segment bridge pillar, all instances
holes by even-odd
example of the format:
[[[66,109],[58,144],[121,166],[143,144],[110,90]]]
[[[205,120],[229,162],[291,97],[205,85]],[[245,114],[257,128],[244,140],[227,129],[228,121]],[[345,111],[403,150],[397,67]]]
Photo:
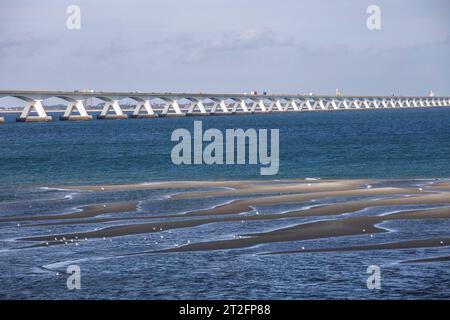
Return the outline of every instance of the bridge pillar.
[[[274,112],[283,112],[284,110],[280,100],[278,98],[276,101],[272,101],[270,106],[269,107],[269,111]],[[275,106],[275,111],[274,109]]]
[[[226,115],[230,113],[228,109],[228,107],[224,100],[219,100],[221,101],[215,101],[215,102],[211,110],[211,114],[216,115]],[[217,112],[217,110],[218,108],[222,110],[222,112]]]
[[[154,112],[154,111],[151,105],[150,100],[145,100],[141,101],[136,101],[136,106],[131,115],[129,116],[132,118],[154,118],[159,116]]]
[[[192,100],[187,112],[186,115],[209,115],[210,113],[206,111],[206,109],[202,101],[200,100]],[[199,112],[194,111],[198,108]],[[216,101],[214,105],[218,104],[217,103]]]
[[[346,99],[343,99],[342,104],[343,104],[345,109],[349,109],[350,107],[348,104]]]
[[[87,114],[86,110],[83,104],[83,100],[78,100],[75,102],[69,102],[69,103],[64,113],[59,119],[63,121],[68,120],[72,121],[87,120],[92,120],[92,115]],[[76,110],[77,110],[79,114],[80,115],[75,115],[71,113]]]
[[[334,99],[332,99],[331,102],[332,109],[336,109],[335,110],[339,109],[340,102],[339,101],[337,105],[336,102],[336,100]]]
[[[124,114],[119,104],[119,100],[115,100],[111,101],[106,101],[104,107],[101,112],[97,117],[97,119],[124,119],[129,117],[125,114]],[[110,111],[114,111],[111,114]]]
[[[269,112],[268,111],[265,105],[264,100],[260,99],[262,100],[260,100],[255,104],[254,105],[254,109],[256,109],[256,107],[259,107],[260,111],[263,113]]]
[[[32,101],[28,101],[26,105],[21,114],[16,119],[17,122],[47,122],[52,120],[52,117],[47,115],[42,104],[42,100],[36,100]],[[30,115],[33,111],[34,110],[37,114],[37,116],[32,116]]]
[[[232,112],[232,113],[236,113],[239,107],[242,110],[241,113],[250,113],[249,111],[245,100],[239,100],[241,101],[236,101],[233,107]]]
[[[300,109],[297,104],[297,101],[294,99],[291,100],[291,101],[287,103],[286,107],[286,111],[288,111],[290,106],[291,106],[294,111],[300,111]]]
[[[161,114],[163,116],[185,116],[185,114],[181,112],[181,109],[179,105],[177,100],[173,100],[169,101],[166,101],[165,107],[164,108]],[[173,109],[174,112],[170,112],[170,109]]]

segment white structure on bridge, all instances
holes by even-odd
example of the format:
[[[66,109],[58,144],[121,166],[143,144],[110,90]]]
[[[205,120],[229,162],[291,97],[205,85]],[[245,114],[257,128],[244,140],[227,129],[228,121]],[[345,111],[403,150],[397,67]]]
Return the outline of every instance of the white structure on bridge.
[[[450,106],[450,97],[422,96],[325,96],[303,95],[257,95],[235,94],[203,94],[181,93],[150,93],[128,92],[93,92],[37,91],[28,91],[0,90],[0,98],[7,97],[14,97],[24,101],[26,105],[16,121],[51,121],[52,117],[47,115],[42,101],[49,98],[59,98],[67,101],[67,108],[59,120],[89,120],[93,117],[87,113],[84,102],[88,99],[96,98],[104,101],[103,111],[96,118],[101,119],[116,119],[129,118],[123,111],[119,101],[127,98],[136,101],[136,105],[130,117],[135,118],[144,118],[164,116],[216,115],[288,112],[345,110],[396,108],[408,108]],[[0,123],[5,120],[1,117]]]

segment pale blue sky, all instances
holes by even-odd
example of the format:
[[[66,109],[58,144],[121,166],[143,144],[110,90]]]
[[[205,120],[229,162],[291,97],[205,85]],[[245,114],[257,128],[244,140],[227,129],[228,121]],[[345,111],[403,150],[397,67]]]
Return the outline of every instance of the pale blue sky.
[[[88,88],[99,90],[182,92],[241,92],[253,90],[273,92],[333,94],[337,87],[345,94],[385,94],[424,95],[432,88],[438,95],[450,95],[450,0],[423,0],[409,1],[391,0],[293,1],[246,0],[240,1],[222,0],[80,1],[30,1],[0,1],[0,89],[31,89],[70,90]],[[371,3],[381,7],[382,30],[372,32],[366,28],[367,8]],[[71,3],[81,7],[81,30],[67,30],[66,25],[66,9]]]

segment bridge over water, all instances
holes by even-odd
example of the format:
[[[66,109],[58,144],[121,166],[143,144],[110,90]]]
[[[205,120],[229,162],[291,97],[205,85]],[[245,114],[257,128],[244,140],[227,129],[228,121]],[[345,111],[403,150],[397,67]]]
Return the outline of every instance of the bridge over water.
[[[34,91],[12,90],[0,90],[0,98],[7,97],[15,97],[25,102],[21,114],[15,119],[20,122],[45,121],[51,121],[52,117],[48,115],[42,102],[49,98],[59,98],[67,102],[67,106],[60,120],[90,120],[94,117],[87,112],[85,102],[89,99],[95,98],[103,101],[104,105],[97,119],[145,118],[171,116],[208,115],[221,115],[284,112],[297,112],[343,110],[364,110],[371,109],[435,107],[450,106],[450,97],[418,96],[337,96],[315,95],[286,94],[250,95],[245,94],[169,93],[114,92],[92,91],[87,92],[69,91]],[[133,99],[136,104],[131,114],[125,114],[119,102],[124,99]],[[4,118],[0,118],[0,123],[4,122]]]

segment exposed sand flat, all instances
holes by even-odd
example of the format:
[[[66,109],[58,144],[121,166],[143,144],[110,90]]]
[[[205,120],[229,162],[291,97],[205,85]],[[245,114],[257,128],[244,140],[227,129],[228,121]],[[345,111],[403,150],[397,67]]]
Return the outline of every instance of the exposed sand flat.
[[[69,213],[61,214],[37,215],[13,216],[0,218],[0,222],[32,221],[44,220],[63,219],[67,219],[88,218],[93,217],[104,214],[120,212],[130,212],[136,210],[137,202],[120,202],[116,203],[97,204],[79,207],[82,210]]]
[[[250,198],[252,199],[237,200],[227,204],[210,209],[200,210],[193,211],[185,214],[185,216],[190,216],[222,214],[234,214],[251,211],[253,206],[269,205],[291,203],[315,200],[332,197],[351,196],[370,196],[381,195],[410,194],[422,193],[417,189],[409,188],[410,189],[396,188],[375,188],[373,189],[355,189],[339,191],[316,192],[301,194],[295,194],[272,196],[260,197]]]
[[[440,182],[436,182],[428,186],[427,185],[427,189],[433,190],[450,189],[450,181],[444,181]]]
[[[308,223],[298,225],[269,232],[246,235],[247,238],[192,244],[187,248],[183,246],[183,250],[204,250],[227,249],[245,247],[263,243],[303,240],[352,235],[368,233],[382,232],[385,230],[378,228],[374,225],[386,220],[411,219],[450,218],[450,208],[446,207],[429,210],[416,210],[381,216],[357,217]],[[55,237],[59,239],[63,237],[68,239],[73,238],[90,238],[113,237],[135,234],[157,232],[170,229],[192,227],[210,223],[240,221],[278,219],[289,217],[308,216],[306,212],[323,207],[301,211],[297,211],[284,214],[279,214],[252,216],[235,216],[216,218],[198,219],[178,221],[169,221],[152,223],[134,224],[110,227],[99,230],[84,232],[30,237],[19,239],[23,240],[46,241],[53,241]],[[448,195],[431,194],[423,196],[372,201],[377,204],[401,203],[406,204],[440,201],[444,198],[448,199]],[[336,214],[336,207],[340,206],[342,211],[347,211],[355,208],[353,203],[346,203],[326,206],[322,208],[327,210],[320,213],[323,215]],[[357,208],[370,206],[371,201],[366,201],[363,206]]]
[[[400,262],[401,263],[405,264],[408,263],[422,263],[441,262],[449,262],[450,260],[450,256],[440,256],[442,257],[438,257],[426,258],[422,259],[408,260]]]
[[[21,240],[45,241],[52,242],[55,238],[59,239],[64,238],[68,239],[81,238],[94,238],[113,237],[137,234],[149,233],[172,229],[181,228],[192,227],[207,223],[203,220],[186,220],[182,221],[162,222],[139,224],[133,224],[110,227],[92,231],[75,233],[69,233],[53,235],[39,236],[18,239]]]
[[[218,222],[246,221],[257,220],[267,220],[289,218],[294,218],[312,216],[319,216],[336,215],[355,211],[371,207],[379,206],[408,204],[412,205],[426,203],[438,203],[448,201],[450,204],[450,200],[446,194],[424,194],[420,196],[407,197],[379,200],[366,200],[340,203],[328,205],[324,205],[304,210],[291,211],[284,213],[269,214],[248,216],[226,217],[197,220],[198,221],[203,221],[203,224]],[[55,225],[84,224],[106,222],[130,220],[145,220],[169,218],[185,218],[191,216],[207,216],[207,214],[194,214],[188,213],[186,214],[179,214],[152,216],[120,217],[103,218],[88,220],[73,220],[65,222],[53,222],[37,225]],[[376,195],[387,194],[380,189],[358,189],[363,194]],[[275,204],[280,202],[269,202],[269,204]],[[257,199],[265,200],[268,198],[258,198]],[[349,195],[346,193],[341,193],[341,195]],[[284,198],[289,196],[276,196]],[[393,188],[384,188],[388,190]],[[406,189],[398,189],[403,191]],[[149,225],[153,227],[153,223]]]
[[[433,239],[424,239],[396,242],[375,244],[371,244],[356,246],[345,247],[325,248],[305,250],[295,250],[275,252],[267,253],[268,254],[285,254],[302,253],[325,252],[334,252],[357,251],[382,250],[403,249],[425,248],[432,247],[441,247],[450,245],[450,238],[435,238]],[[430,261],[430,259],[423,259],[419,260],[412,260],[407,262],[423,262]]]
[[[423,210],[404,212],[392,215],[348,218],[335,220],[320,221],[302,224],[267,232],[246,235],[242,238],[196,243],[160,251],[158,252],[172,252],[232,249],[247,247],[266,243],[295,241],[346,236],[368,234],[382,232],[386,232],[385,230],[377,227],[375,225],[384,221],[406,219],[423,219],[450,218],[450,207],[427,210]],[[371,248],[388,249],[415,248],[415,244],[419,247],[423,246],[427,247],[432,246],[445,246],[450,244],[450,238],[407,241],[400,243],[365,245],[359,246],[360,250],[370,250]],[[345,248],[330,248],[311,250],[312,251],[350,251],[357,247],[349,247]],[[293,253],[298,251],[286,251],[285,253]],[[303,252],[305,250],[297,250]]]
[[[202,188],[219,187],[237,189],[246,189],[247,191],[238,192],[238,194],[262,193],[277,192],[270,189],[280,187],[281,192],[292,192],[288,189],[296,190],[296,188],[307,190],[308,183],[312,187],[319,185],[318,190],[322,189],[324,190],[340,188],[348,188],[373,181],[368,179],[354,180],[320,180],[298,179],[282,179],[280,180],[240,180],[218,181],[176,181],[156,182],[133,184],[102,185],[86,186],[82,185],[78,186],[57,186],[54,188],[72,190],[99,191],[107,192],[112,191],[143,190],[160,189],[185,189]],[[211,196],[215,195],[216,190],[201,192],[194,192],[190,195],[185,196],[181,194],[178,196],[183,198],[196,196]],[[227,196],[227,192],[234,190],[217,190],[219,196],[222,191],[226,193],[222,194]],[[234,195],[233,191],[230,195]]]
[[[416,189],[386,188],[376,188],[372,189],[360,189],[339,191],[327,192],[320,192],[304,194],[296,194],[266,197],[260,197],[243,200],[238,200],[228,204],[210,209],[192,211],[185,214],[178,214],[153,216],[135,217],[132,219],[176,218],[194,216],[237,213],[246,212],[253,209],[249,206],[260,205],[265,205],[289,203],[330,197],[347,196],[386,195],[405,194],[414,194],[420,192]],[[136,209],[137,202],[123,202],[119,203],[98,204],[81,207],[81,211],[77,211],[72,213],[30,216],[29,215],[0,218],[0,222],[15,221],[65,219],[72,219],[93,217],[97,215],[124,211],[128,212]],[[90,221],[82,220],[80,221],[48,223],[47,225],[95,223],[100,222],[109,222],[130,219],[117,217],[118,218],[110,218],[98,219]],[[360,210],[357,208],[363,208],[364,204],[359,205],[355,202],[350,202],[346,207],[351,209],[354,204],[354,210]],[[308,214],[320,215],[319,211],[326,211],[324,206],[313,209],[316,211],[308,211]],[[298,217],[298,211],[285,215],[285,217]],[[283,218],[280,214],[273,216],[264,216],[268,218]],[[348,209],[340,208],[341,212]],[[336,206],[334,209],[339,210]],[[305,212],[306,210],[300,211]]]
[[[447,186],[442,184],[434,189],[427,187],[420,188],[414,187],[377,187],[374,180],[312,180],[298,179],[294,180],[260,181],[184,181],[122,185],[75,187],[68,188],[98,191],[121,191],[145,189],[160,189],[227,188],[212,190],[186,192],[175,196],[171,201],[212,197],[251,195],[250,198],[237,200],[209,209],[194,210],[187,213],[149,215],[143,214],[121,216],[97,217],[103,214],[118,212],[136,212],[137,201],[97,204],[80,207],[80,211],[68,213],[36,216],[7,217],[1,218],[0,222],[13,221],[42,221],[31,226],[72,225],[121,221],[122,224],[89,231],[76,231],[25,237],[18,240],[39,241],[35,246],[64,244],[67,240],[117,237],[137,234],[156,233],[172,229],[191,228],[214,223],[229,223],[314,217],[337,216],[332,220],[308,222],[264,232],[250,228],[251,233],[238,235],[231,239],[219,240],[212,233],[206,240],[159,251],[143,252],[148,253],[195,251],[245,248],[267,243],[297,241],[361,235],[368,235],[357,245],[350,247],[334,247],[317,249],[284,251],[274,253],[282,253],[396,249],[437,246],[447,246],[450,242],[447,238],[437,239],[413,239],[408,241],[373,244],[368,234],[388,231],[377,225],[385,221],[417,219],[450,219],[450,191],[445,191]],[[255,207],[309,202],[314,200],[313,207],[280,213],[242,215],[241,213],[253,211]],[[407,205],[449,205],[433,209],[411,209],[407,211],[388,214],[386,208],[380,210],[384,215],[366,215],[340,216],[373,207],[399,206],[398,210]],[[361,197],[356,200],[348,197]],[[320,199],[326,203],[320,204]]]
[[[365,185],[372,182],[371,180],[353,180],[331,181],[306,181],[302,180],[301,182],[284,184],[280,183],[273,183],[266,185],[249,185],[240,189],[226,190],[203,191],[199,192],[187,192],[174,195],[173,198],[178,199],[189,199],[201,197],[222,196],[236,196],[256,194],[281,193],[294,193],[292,192],[301,193],[308,192],[331,191],[354,189]]]
[[[134,184],[103,185],[87,186],[58,186],[59,189],[74,190],[97,191],[102,191],[106,192],[111,191],[144,190],[159,189],[184,189],[210,187],[223,187],[240,188],[257,183],[262,183],[265,181],[249,180],[239,180],[237,181],[179,181],[157,182]]]

